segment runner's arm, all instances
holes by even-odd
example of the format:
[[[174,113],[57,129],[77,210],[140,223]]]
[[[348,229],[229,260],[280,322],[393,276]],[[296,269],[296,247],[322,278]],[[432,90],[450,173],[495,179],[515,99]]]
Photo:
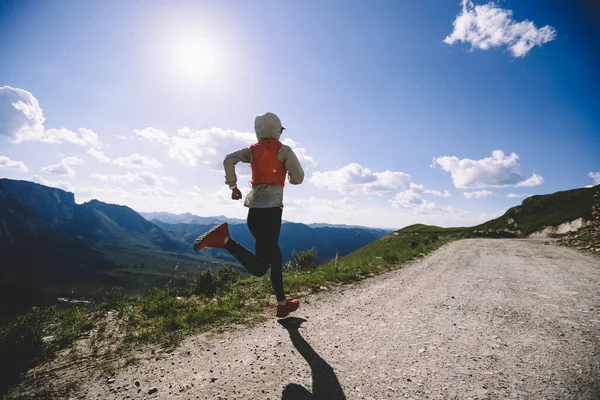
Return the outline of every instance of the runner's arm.
[[[293,185],[297,185],[302,183],[304,179],[304,172],[302,167],[296,155],[292,149],[288,147],[288,151],[284,157],[284,163],[289,175],[289,183]]]
[[[227,155],[224,159],[223,164],[225,172],[225,183],[230,187],[228,188],[233,189],[237,187],[237,177],[235,171],[235,166],[238,162],[251,163],[251,152],[250,148],[245,148]]]

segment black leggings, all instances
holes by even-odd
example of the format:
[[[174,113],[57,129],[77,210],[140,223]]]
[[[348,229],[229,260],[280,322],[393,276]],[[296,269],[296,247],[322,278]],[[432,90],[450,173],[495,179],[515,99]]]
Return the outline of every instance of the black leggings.
[[[271,269],[271,282],[276,297],[278,301],[282,301],[286,299],[283,288],[282,267],[282,255],[278,243],[280,233],[283,207],[275,207],[273,208],[250,208],[248,213],[247,224],[249,229],[256,241],[255,254],[250,251],[231,238],[230,238],[225,246],[226,250],[232,255],[252,274],[259,277],[264,275],[270,267]]]

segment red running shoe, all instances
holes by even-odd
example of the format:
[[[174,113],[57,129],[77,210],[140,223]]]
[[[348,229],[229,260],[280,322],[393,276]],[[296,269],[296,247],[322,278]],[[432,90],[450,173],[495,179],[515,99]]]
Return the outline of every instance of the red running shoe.
[[[288,315],[290,313],[296,311],[299,307],[299,301],[296,299],[287,299],[287,303],[283,306],[278,304],[276,310],[276,317],[284,317]]]
[[[225,238],[230,236],[228,230],[228,223],[223,223],[216,226],[196,239],[193,245],[194,250],[198,251],[204,248],[223,248]]]

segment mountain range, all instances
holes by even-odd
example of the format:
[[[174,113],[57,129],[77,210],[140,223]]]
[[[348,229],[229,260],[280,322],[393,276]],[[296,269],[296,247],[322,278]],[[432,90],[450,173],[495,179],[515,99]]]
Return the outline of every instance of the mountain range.
[[[115,286],[121,286],[133,291],[145,289],[202,268],[216,267],[225,264],[241,267],[225,250],[213,249],[197,253],[191,249],[194,239],[217,223],[225,221],[231,224],[232,235],[246,247],[253,249],[254,241],[243,220],[230,219],[225,217],[200,217],[192,214],[174,215],[166,213],[146,213],[144,217],[129,207],[92,200],[83,204],[76,204],[73,193],[27,181],[0,179],[0,303],[26,303],[39,304],[41,298],[52,298],[73,292],[74,296],[93,296]],[[303,224],[285,223],[282,227],[280,243],[285,260],[291,260],[293,250],[300,251],[315,248],[321,259],[333,258],[336,253],[342,256],[384,235],[387,231],[367,228],[311,227]]]
[[[177,214],[165,212],[139,212],[139,214],[150,221],[155,220],[169,224],[177,224],[182,223],[198,225],[214,225],[226,222],[230,225],[242,224],[246,224],[246,219],[230,218],[223,216],[218,216],[202,217],[189,213]],[[357,225],[332,224],[324,223],[312,223],[308,224],[303,224],[312,228],[320,228],[327,227],[334,228],[357,229],[362,229],[378,231],[384,234],[392,232],[394,230],[375,228]],[[293,222],[283,220],[282,224],[293,223]]]
[[[284,260],[292,260],[293,250],[300,251],[314,248],[321,260],[327,260],[337,256],[343,256],[389,233],[389,231],[364,228],[349,228],[321,227],[313,228],[304,224],[288,222],[282,225],[279,242]],[[181,241],[192,244],[195,238],[213,227],[213,225],[181,223],[170,224],[154,219],[152,222]],[[254,239],[245,224],[234,224],[229,226],[231,236],[242,245],[250,249],[254,249]],[[219,249],[208,250],[213,257],[234,262],[233,258],[226,251]]]
[[[82,204],[76,204],[72,193],[26,181],[0,179],[0,307],[0,311],[15,305],[43,303],[48,299],[73,292],[92,295],[110,287],[121,286],[129,288],[142,287],[157,280],[153,279],[171,270],[178,262],[190,267],[206,262],[205,258],[193,252],[186,243],[182,242],[127,207],[103,203],[95,200]]]
[[[367,259],[394,259],[401,261],[420,253],[422,248],[434,244],[439,240],[477,238],[526,238],[531,237],[544,238],[546,244],[549,244],[548,238],[555,239],[557,244],[566,245],[598,254],[600,250],[600,185],[592,187],[568,190],[545,195],[535,195],[524,199],[522,203],[507,210],[502,216],[473,227],[443,227],[421,224],[407,226],[358,249],[344,258],[341,262],[350,262]]]
[[[234,218],[229,218],[225,216],[216,216],[202,217],[189,213],[177,214],[165,212],[137,212],[149,221],[156,220],[170,224],[178,224],[182,223],[200,225],[214,225],[226,222],[231,225],[240,224],[245,224],[246,220]]]
[[[199,269],[230,265],[245,270],[223,249],[211,249],[196,253],[190,248],[195,238],[219,222],[229,222],[231,235],[244,246],[253,249],[254,241],[243,220],[224,217],[201,217],[192,214],[146,213],[140,214],[128,207],[92,200],[83,204],[76,204],[73,193],[27,181],[0,179],[0,313],[10,311],[15,305],[42,304],[59,296],[79,296],[92,297],[105,292],[116,286],[123,287],[132,293],[170,282],[184,281],[186,275]],[[460,232],[473,236],[510,237],[526,237],[549,226],[555,226],[578,219],[590,220],[593,209],[600,186],[529,197],[520,205],[509,209],[503,216],[471,228],[443,228],[418,224],[404,228],[396,233],[372,228],[286,222],[281,228],[280,245],[285,260],[291,260],[293,252],[314,248],[322,261],[338,256],[342,257],[359,249],[364,252],[381,237],[390,237],[399,232],[404,235],[421,232]]]

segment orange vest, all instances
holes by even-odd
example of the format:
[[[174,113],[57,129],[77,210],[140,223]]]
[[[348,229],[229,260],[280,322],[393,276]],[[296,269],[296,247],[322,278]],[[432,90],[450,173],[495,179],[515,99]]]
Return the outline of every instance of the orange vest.
[[[277,154],[282,145],[280,141],[273,139],[261,140],[250,147],[252,154],[252,160],[251,164],[252,174],[252,186],[259,184],[274,184],[284,186],[287,171],[283,162],[277,159]]]

